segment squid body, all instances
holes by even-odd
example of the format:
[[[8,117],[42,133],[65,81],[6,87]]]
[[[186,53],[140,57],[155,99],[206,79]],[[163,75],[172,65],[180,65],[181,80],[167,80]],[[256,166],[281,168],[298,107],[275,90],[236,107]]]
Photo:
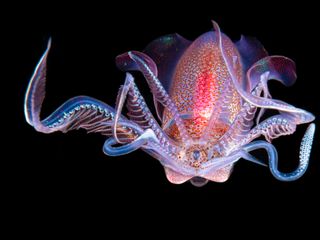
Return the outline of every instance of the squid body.
[[[307,168],[315,130],[315,126],[312,122],[307,129],[301,143],[298,168],[290,173],[283,173],[278,170],[278,161],[277,150],[271,143],[272,139],[294,133],[297,125],[311,122],[315,119],[311,113],[271,97],[268,87],[268,80],[276,80],[288,87],[296,82],[295,63],[285,56],[270,56],[259,41],[254,38],[242,36],[240,40],[234,43],[220,31],[219,26],[213,21],[214,30],[203,34],[192,42],[185,39],[177,34],[166,35],[151,42],[142,52],[132,51],[119,55],[116,59],[117,66],[126,73],[125,83],[121,86],[114,108],[96,99],[85,96],[74,97],[66,102],[44,120],[40,120],[40,111],[45,96],[46,64],[51,42],[40,60],[30,81],[25,98],[25,115],[27,122],[39,132],[48,133],[59,131],[65,132],[75,129],[85,129],[89,132],[96,132],[106,136],[103,150],[106,155],[115,156],[126,154],[136,150],[141,149],[159,161],[163,165],[168,181],[179,184],[189,181],[196,186],[204,186],[208,181],[223,182],[228,179],[235,163],[241,158],[264,166],[268,166],[273,176],[282,181],[292,181],[302,176]],[[139,71],[143,74],[153,96],[157,117],[152,115],[130,72]],[[250,152],[257,149],[264,149],[268,156],[268,163],[256,158]],[[277,110],[278,114],[260,121],[267,109]],[[127,108],[127,115],[122,114],[123,107]],[[255,140],[261,136],[266,140]]]

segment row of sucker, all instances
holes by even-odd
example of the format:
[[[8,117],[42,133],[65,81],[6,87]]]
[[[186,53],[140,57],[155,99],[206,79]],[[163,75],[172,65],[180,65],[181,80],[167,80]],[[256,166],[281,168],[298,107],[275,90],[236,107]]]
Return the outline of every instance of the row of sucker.
[[[244,102],[240,111],[238,115],[236,116],[229,129],[219,140],[218,144],[213,147],[214,149],[222,155],[227,155],[239,145],[239,140],[248,134],[253,124],[253,122],[257,108],[247,102]],[[262,87],[260,83],[252,92],[253,95],[260,95],[262,91]]]
[[[78,129],[77,130],[81,128],[86,129],[88,133],[95,132],[101,133],[103,135],[112,136],[111,123],[114,117],[114,113],[105,108],[94,104],[79,104],[70,110],[62,113],[60,117],[48,126],[50,128],[54,128],[61,129],[61,131],[66,132],[74,129]],[[130,136],[131,139],[138,137],[138,132],[131,128],[126,126],[120,125],[117,129],[117,133],[124,138]],[[47,119],[42,122],[48,121]]]
[[[156,135],[160,143],[160,145],[170,153],[177,152],[178,144],[168,137],[166,133],[162,129],[152,115],[143,97],[135,84],[133,83],[133,87],[129,89],[128,93],[127,102],[127,107],[129,111],[127,114],[131,121],[136,122],[141,128],[146,129],[151,128]]]
[[[142,72],[147,80],[148,84],[151,89],[153,93],[155,98],[172,114],[172,118],[174,119],[177,126],[179,130],[182,140],[187,141],[190,139],[189,135],[186,129],[183,121],[181,118],[177,108],[166,91],[163,87],[161,83],[148,66],[143,60],[138,57],[132,54],[132,58],[141,66]]]

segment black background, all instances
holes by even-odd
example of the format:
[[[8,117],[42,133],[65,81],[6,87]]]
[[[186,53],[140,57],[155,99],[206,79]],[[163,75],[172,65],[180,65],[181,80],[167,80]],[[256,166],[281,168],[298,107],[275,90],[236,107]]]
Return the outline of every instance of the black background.
[[[17,216],[23,222],[34,216],[39,226],[53,230],[49,223],[53,221],[65,227],[77,222],[81,223],[103,219],[101,223],[110,220],[117,224],[137,222],[139,217],[144,216],[159,218],[166,216],[162,226],[165,230],[172,222],[185,224],[182,231],[205,227],[204,223],[216,222],[223,226],[233,221],[240,222],[249,217],[248,228],[261,227],[265,233],[274,230],[268,225],[260,224],[260,220],[272,217],[272,227],[305,223],[319,210],[319,140],[317,131],[308,171],[301,179],[289,183],[276,181],[268,169],[243,161],[237,163],[229,180],[225,183],[210,183],[202,188],[195,188],[191,184],[173,185],[166,180],[162,166],[154,159],[140,150],[121,157],[106,157],[102,151],[104,136],[77,131],[64,134],[59,132],[48,135],[37,132],[24,121],[23,110],[24,94],[32,72],[44,50],[49,36],[53,41],[48,63],[47,93],[42,112],[43,118],[68,99],[77,95],[86,95],[94,97],[114,106],[119,86],[123,83],[125,74],[116,68],[114,59],[118,54],[131,50],[141,50],[152,40],[162,35],[176,32],[191,40],[212,29],[211,19],[218,22],[223,32],[234,40],[238,40],[241,34],[257,37],[264,45],[271,55],[282,55],[292,58],[297,64],[298,81],[293,87],[287,88],[277,83],[271,83],[271,94],[275,97],[314,113],[319,121],[318,62],[319,51],[317,47],[318,38],[315,33],[318,18],[312,5],[281,5],[269,2],[249,4],[217,3],[182,3],[176,7],[172,3],[154,2],[144,4],[117,2],[109,4],[76,4],[69,6],[58,4],[15,6],[3,23],[8,33],[3,35],[8,42],[4,47],[11,52],[7,59],[8,66],[3,70],[10,77],[5,81],[13,87],[5,101],[13,111],[4,128],[13,124],[5,148],[10,151],[4,161],[10,165],[4,168],[5,183],[14,210],[13,219]],[[293,170],[297,166],[300,142],[306,127],[300,126],[294,135],[274,140],[274,144],[278,150],[280,170],[285,171]],[[137,84],[148,101],[152,104],[150,92],[140,74],[135,74]],[[206,222],[203,217],[210,217]]]

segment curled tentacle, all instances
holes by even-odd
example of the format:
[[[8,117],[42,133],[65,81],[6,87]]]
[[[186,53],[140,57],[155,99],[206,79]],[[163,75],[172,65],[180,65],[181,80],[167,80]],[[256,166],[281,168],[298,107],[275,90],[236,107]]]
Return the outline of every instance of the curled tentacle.
[[[241,145],[240,140],[247,136],[250,131],[252,127],[254,118],[258,108],[244,101],[240,110],[227,132],[219,139],[219,143],[211,148],[209,152],[209,159],[211,158],[211,154],[215,151],[227,155],[232,152],[236,148]],[[252,92],[253,95],[260,95],[262,91],[262,87],[260,83]]]
[[[153,60],[157,66],[158,78],[165,90],[170,94],[170,88],[172,84],[173,77],[174,71],[182,55],[189,46],[192,43],[181,36],[177,34],[169,34],[156,39],[147,45],[143,52]],[[154,96],[154,102],[156,111],[158,116],[161,121],[163,121],[163,115],[164,107]]]
[[[45,120],[40,120],[40,112],[45,95],[46,69],[47,58],[50,48],[51,42],[50,39],[47,48],[40,60],[30,81],[25,98],[25,116],[28,123],[34,127],[38,132],[49,133],[57,131],[67,132],[73,129],[77,129],[81,128],[85,129],[89,132],[98,132],[107,136],[112,136],[112,127],[111,122],[113,121],[115,114],[115,110],[107,104],[93,98],[85,96],[81,96],[75,97],[67,101],[63,104],[49,116]],[[123,116],[119,116],[119,123],[116,129],[117,135],[125,142],[131,141],[137,137],[143,130],[136,124],[128,120]]]
[[[237,91],[241,96],[244,99],[251,104],[258,107],[277,110],[294,114],[296,116],[296,120],[295,120],[297,124],[307,123],[312,121],[316,118],[312,114],[304,110],[295,107],[291,105],[276,99],[271,99],[255,96],[247,92],[239,82],[237,78],[233,66],[240,60],[235,57],[232,59],[229,58],[225,52],[223,45],[223,40],[222,42],[219,26],[214,22],[213,22],[215,30],[217,31],[217,35],[219,38],[219,44],[222,56],[227,67],[229,73],[231,77],[233,83]],[[278,68],[271,72],[275,74],[262,75],[270,77],[274,75],[278,79],[284,79],[280,81],[286,84],[290,85],[293,81],[295,73],[291,72],[288,72],[288,77],[286,74],[284,78],[279,78],[280,74],[281,76],[285,75],[281,72],[277,72]],[[282,59],[286,59],[288,64],[292,62],[292,61],[284,57],[279,57]],[[261,69],[265,72],[269,71],[270,69]],[[261,74],[262,74],[262,71],[253,71]],[[281,64],[282,67],[289,65],[287,64]],[[289,66],[290,71],[293,69]],[[271,57],[267,57],[268,59],[273,58]],[[279,56],[275,56],[276,59]]]
[[[123,145],[119,147],[113,147],[112,145],[116,144],[118,142],[116,139],[112,138],[107,139],[103,147],[103,150],[106,155],[113,156],[118,156],[127,154],[140,148],[144,145],[150,143],[148,142],[153,141],[157,142],[158,141],[154,133],[151,129],[146,130],[146,131],[133,141],[127,144]]]
[[[133,80],[128,91],[127,102],[128,116],[130,120],[138,124],[144,129],[152,129],[156,135],[160,143],[160,145],[168,151],[172,153],[176,152],[177,149],[180,148],[179,143],[170,138],[160,126],[153,116],[146,103],[144,99],[136,85]]]
[[[230,117],[230,113],[229,109],[231,100],[232,102],[233,95],[233,91],[234,91],[230,83],[230,82],[225,81],[227,82],[223,84],[222,88],[223,90],[222,91],[226,94],[221,94],[218,98],[217,103],[214,107],[211,115],[208,121],[208,124],[201,137],[201,140],[208,141],[210,141],[212,137],[211,132],[212,129],[216,126],[218,121],[216,120],[220,120],[221,122],[225,122],[226,120],[224,119],[229,119]]]
[[[283,173],[278,170],[278,156],[275,147],[271,144],[264,141],[256,141],[243,146],[243,149],[249,152],[257,149],[261,149],[261,148],[266,150],[268,154],[269,167],[271,172],[276,179],[283,181],[293,181],[298,179],[304,174],[307,169],[309,161],[310,154],[312,146],[315,129],[315,124],[310,124],[302,140],[300,148],[299,165],[295,171],[288,173]]]
[[[152,59],[145,54],[140,52],[132,51],[133,52],[124,53],[116,58],[117,64],[121,69],[126,70],[137,70],[141,71],[146,79],[149,86],[153,94],[155,99],[165,106],[165,107],[172,115],[172,116],[175,121],[180,133],[181,137],[183,141],[189,141],[190,137],[187,131],[182,119],[176,106],[166,91],[157,77],[157,73],[155,64]]]
[[[281,101],[272,98],[268,88],[268,81],[272,79],[277,80],[286,86],[292,85],[296,79],[295,63],[291,60],[281,56],[269,56],[259,41],[253,38],[243,37],[235,44],[226,36],[220,32],[219,26],[213,21],[215,32],[205,33],[192,43],[176,34],[164,36],[154,41],[142,52],[132,51],[118,56],[116,60],[119,68],[123,70],[138,70],[144,75],[153,95],[156,111],[164,127],[161,128],[151,112],[137,87],[131,74],[127,73],[124,85],[120,87],[115,109],[100,101],[86,96],[79,96],[68,100],[44,120],[40,119],[41,107],[45,97],[46,69],[47,59],[51,44],[50,39],[47,48],[40,60],[29,83],[25,99],[24,111],[27,122],[40,132],[49,133],[57,131],[66,132],[75,129],[85,129],[89,132],[98,132],[110,138],[105,141],[103,148],[104,153],[110,156],[123,155],[140,149],[157,159],[164,166],[168,180],[174,183],[182,183],[189,180],[194,186],[202,186],[209,181],[222,182],[228,179],[234,164],[241,158],[266,167],[265,162],[253,156],[250,152],[257,149],[267,150],[270,171],[278,179],[284,181],[296,180],[303,175],[307,168],[316,125],[310,124],[302,140],[300,148],[299,165],[292,173],[279,172],[277,151],[273,145],[265,141],[252,141],[262,135],[269,141],[282,135],[293,134],[298,124],[314,121],[314,116],[310,113]],[[278,110],[280,114],[270,117],[259,124],[260,118],[266,109]],[[129,120],[121,114],[125,102],[128,110]],[[257,119],[257,126],[252,128],[257,108],[261,108]]]
[[[116,109],[116,114],[114,118],[113,127],[113,139],[119,143],[123,143],[118,139],[115,130],[117,129],[117,125],[126,97],[127,99],[127,107],[129,111],[128,115],[130,120],[138,124],[141,128],[146,130],[151,129],[154,133],[161,147],[165,149],[172,154],[179,146],[178,144],[168,137],[166,133],[162,130],[153,116],[134,82],[134,79],[130,73],[127,73],[125,82],[120,91],[117,98]]]
[[[215,71],[219,72],[215,78],[219,79],[217,84],[219,92],[216,96],[207,125],[201,137],[201,140],[208,141],[217,141],[212,139],[212,129],[216,128],[218,123],[222,123],[228,125],[233,121],[235,112],[241,110],[234,106],[240,106],[240,102],[241,100],[234,88],[232,81],[229,81],[227,74],[227,70],[222,63]],[[220,40],[225,42],[226,51],[231,52],[237,52],[237,49],[231,41],[225,35],[215,32],[210,32],[211,37],[210,41],[215,47],[219,45]],[[216,54],[220,55],[216,48],[212,51]],[[242,70],[240,63],[237,66],[239,70]],[[232,111],[230,110],[232,105],[235,107]],[[237,53],[237,55],[240,59],[240,55]],[[240,76],[242,73],[239,71]]]
[[[259,124],[255,127],[241,140],[242,144],[246,144],[257,138],[261,135],[265,136],[268,142],[271,142],[271,140],[281,136],[288,135],[289,135],[295,132],[296,128],[296,124],[289,119],[288,117],[283,114],[279,114],[271,117],[265,120],[261,123]]]
[[[241,150],[236,150],[230,154],[226,156],[213,158],[202,164],[201,167],[203,168],[201,172],[202,174],[201,176],[205,176],[203,174],[209,174],[212,172],[216,171],[221,168],[232,164],[236,162],[241,158],[248,155],[243,151]]]
[[[25,105],[25,115],[28,123],[35,127],[40,132],[48,133],[58,131],[66,132],[75,129],[83,128],[90,132],[98,132],[109,137],[114,136],[104,144],[104,152],[109,155],[121,155],[135,150],[141,148],[156,157],[166,165],[170,165],[172,161],[176,158],[172,152],[173,146],[172,141],[164,133],[160,127],[156,122],[147,108],[141,108],[141,104],[145,101],[138,95],[131,75],[127,74],[126,81],[118,97],[117,106],[117,110],[98,100],[85,96],[74,97],[63,104],[47,118],[41,121],[40,118],[40,111],[45,96],[46,68],[46,61],[50,46],[50,41],[48,47],[41,59],[30,82],[26,96]],[[146,113],[141,117],[147,117],[149,122],[154,124],[144,131],[143,127],[133,121],[129,121],[125,117],[121,115],[121,108],[130,89],[129,99],[138,98],[139,102],[136,110],[142,110]],[[119,147],[112,147],[116,143],[128,143]],[[148,116],[146,110],[150,113]]]
[[[263,92],[263,98],[267,98],[272,99],[272,97],[269,91],[267,83],[269,79],[269,76],[270,72],[268,71],[260,75],[260,82],[257,84],[260,84],[262,88]],[[259,124],[260,121],[262,116],[263,116],[266,110],[267,109],[263,108],[261,109],[260,109],[259,113],[256,119],[256,124]]]
[[[118,143],[122,143],[119,139],[117,135],[117,129],[119,118],[120,117],[124,102],[131,85],[132,85],[133,79],[132,75],[128,73],[127,72],[124,85],[122,86],[117,97],[116,106],[116,112],[113,123],[112,132],[114,140],[118,142]]]
[[[51,46],[51,39],[48,40],[47,48],[36,67],[36,68],[30,81],[26,92],[25,99],[24,110],[26,121],[38,131],[46,133],[52,132],[53,130],[48,128],[48,127],[43,125],[40,120],[40,113],[42,104],[45,96],[46,70],[47,57]]]

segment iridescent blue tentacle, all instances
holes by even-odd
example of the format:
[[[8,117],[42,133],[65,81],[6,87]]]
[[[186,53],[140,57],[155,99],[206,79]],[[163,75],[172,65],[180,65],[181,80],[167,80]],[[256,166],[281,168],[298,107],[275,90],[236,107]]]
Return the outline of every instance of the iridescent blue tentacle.
[[[119,142],[117,140],[113,138],[109,138],[105,143],[103,147],[103,150],[106,155],[113,156],[118,156],[127,154],[136,150],[140,148],[144,145],[149,143],[151,141],[157,142],[158,140],[155,135],[153,131],[150,129],[148,129],[136,139],[132,142],[121,146],[119,147],[113,147],[114,143],[115,144]]]
[[[46,72],[46,66],[47,58],[51,45],[51,41],[49,40],[47,48],[40,60],[29,83],[25,98],[25,103],[24,107],[26,120],[31,125],[39,132],[48,133],[59,131],[66,132],[73,129],[83,128],[90,132],[98,132],[104,135],[108,136],[112,135],[111,123],[113,120],[115,114],[115,110],[107,104],[93,98],[85,96],[78,96],[67,101],[63,104],[47,118],[41,121],[40,118],[40,113],[45,94]],[[142,133],[142,129],[136,124],[128,120],[123,116],[119,116],[119,125],[116,130],[116,131],[120,138],[126,142],[131,141],[137,137]]]
[[[259,165],[266,166],[266,164],[256,158],[243,149],[239,149],[241,150],[236,150],[227,156],[213,158],[206,162],[200,166],[204,169],[200,172],[199,176],[205,176],[222,168],[233,164],[242,158]]]
[[[258,141],[252,142],[242,147],[246,152],[252,151],[258,149],[264,149],[267,151],[268,155],[269,167],[271,172],[276,179],[283,181],[293,181],[298,179],[304,174],[307,169],[309,161],[313,140],[315,129],[315,124],[310,124],[302,140],[300,148],[299,165],[295,171],[288,173],[283,173],[278,170],[278,157],[277,152],[274,146],[268,142],[262,141]]]
[[[209,159],[206,163],[202,164],[202,170],[198,174],[198,176],[205,177],[215,171],[223,167],[233,164],[239,160],[240,158],[265,166],[263,162],[257,159],[248,152],[258,149],[265,149],[268,154],[269,168],[274,177],[275,177],[279,180],[286,181],[293,181],[301,177],[305,172],[308,166],[310,154],[312,146],[315,129],[315,124],[310,124],[302,140],[300,148],[299,165],[295,171],[288,173],[283,173],[278,170],[278,156],[275,147],[271,144],[265,141],[261,141],[261,140],[249,143],[240,147],[240,149],[235,151],[224,157],[220,157]]]

